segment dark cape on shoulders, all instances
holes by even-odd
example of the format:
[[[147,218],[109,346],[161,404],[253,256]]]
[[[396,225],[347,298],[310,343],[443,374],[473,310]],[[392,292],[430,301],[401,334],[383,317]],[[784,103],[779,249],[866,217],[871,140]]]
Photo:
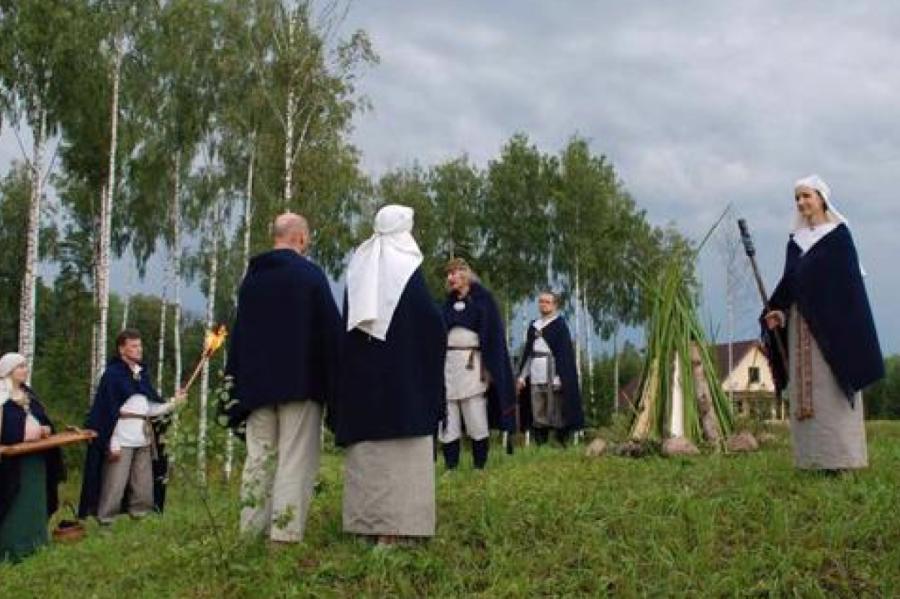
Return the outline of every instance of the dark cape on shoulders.
[[[239,291],[236,315],[230,338],[226,374],[233,379],[230,395],[234,401],[222,408],[230,427],[240,434],[246,419],[254,409],[288,401],[311,400],[326,405],[333,396],[336,383],[337,357],[340,329],[340,316],[325,274],[317,265],[290,249],[275,249],[256,256],[251,261]]]
[[[0,521],[1,523],[19,491],[21,470],[20,458],[0,458]],[[45,460],[46,472],[47,512],[48,517],[58,510],[58,484],[66,479],[66,473],[60,448],[54,448],[41,453]],[[3,411],[2,426],[0,433],[0,444],[7,445],[23,442],[25,425],[27,415],[24,409],[12,401],[8,401],[0,407]],[[35,419],[43,426],[50,426],[51,430],[56,431],[43,406],[31,389],[24,386],[25,391],[30,397],[30,410]]]
[[[563,417],[565,430],[572,431],[584,428],[584,415],[573,345],[570,332],[563,316],[559,316],[541,330],[541,334],[552,352],[556,373],[561,380],[563,399]],[[530,380],[526,379],[526,387],[519,396],[520,416],[520,430],[524,431],[529,429],[532,423],[530,394],[529,390]],[[539,334],[533,325],[534,321],[528,327],[523,354],[520,360],[518,371],[520,372],[533,351],[534,343]]]
[[[853,394],[884,377],[884,363],[856,250],[849,229],[841,224],[824,236],[803,255],[792,237],[788,242],[784,273],[770,300],[772,310],[782,310],[789,319],[791,306],[795,304],[805,320],[836,380],[852,402]],[[792,348],[787,345],[786,327],[774,334],[763,329],[769,358],[780,390],[785,387],[789,376],[789,367],[783,363],[774,347],[773,334],[781,335],[790,361]]]
[[[108,457],[110,440],[119,418],[119,411],[127,399],[133,395],[140,394],[146,396],[149,401],[158,402],[162,400],[150,381],[147,367],[142,367],[140,374],[135,376],[128,364],[118,357],[114,357],[109,362],[100,380],[92,405],[85,423],[85,428],[91,429],[97,432],[97,437],[88,444],[79,509],[79,518],[96,515],[102,486],[103,467]],[[157,438],[157,451],[158,457],[153,463],[155,508],[161,512],[164,506],[167,463],[164,448]]]
[[[359,442],[434,435],[445,412],[444,364],[446,348],[446,336],[443,322],[420,271],[416,270],[407,283],[394,313],[384,341],[374,338],[356,328],[342,335],[340,376],[337,396],[329,412],[329,424],[335,432],[337,445],[346,446]],[[344,305],[345,330],[348,311],[346,295]]]
[[[493,429],[509,432],[515,432],[516,394],[511,362],[506,341],[506,330],[502,316],[491,293],[479,283],[473,282],[465,299],[461,300],[452,292],[446,297],[442,310],[447,331],[456,326],[463,326],[479,334],[482,362],[490,377],[487,397],[489,426]],[[465,310],[459,311],[453,307],[459,300],[466,304]]]

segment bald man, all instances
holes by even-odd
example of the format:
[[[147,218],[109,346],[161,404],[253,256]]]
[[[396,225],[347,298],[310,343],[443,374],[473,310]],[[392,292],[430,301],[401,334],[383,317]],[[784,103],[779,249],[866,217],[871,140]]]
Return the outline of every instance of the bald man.
[[[230,342],[226,372],[234,380],[230,395],[235,401],[228,407],[229,425],[246,434],[247,454],[242,482],[241,530],[245,533],[266,536],[274,543],[301,542],[319,463],[323,407],[333,397],[337,360],[337,345],[341,329],[340,317],[327,280],[321,269],[305,257],[311,239],[307,220],[298,214],[287,213],[278,216],[273,225],[274,249],[252,258],[239,291],[237,313]]]

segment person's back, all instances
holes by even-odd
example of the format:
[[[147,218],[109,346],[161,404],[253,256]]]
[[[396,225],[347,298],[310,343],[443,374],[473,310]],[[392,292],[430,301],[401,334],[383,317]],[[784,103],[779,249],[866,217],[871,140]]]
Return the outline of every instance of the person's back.
[[[336,400],[336,443],[343,447],[359,442],[435,434],[444,412],[444,384],[443,373],[445,332],[440,314],[430,295],[421,272],[418,268],[410,278],[401,295],[385,339],[379,341],[358,328],[344,333],[341,356],[340,377]],[[345,321],[347,312],[345,296]]]
[[[399,537],[420,538],[434,536],[436,526],[433,439],[442,410],[443,396],[444,326],[419,269],[424,257],[411,233],[414,216],[412,208],[391,204],[380,209],[375,218],[373,235],[356,249],[348,267],[341,377],[336,402],[336,442],[345,447],[343,507],[343,528],[347,532],[377,539],[379,543],[391,544]]]
[[[238,427],[246,420],[247,456],[243,473],[241,532],[265,534],[274,542],[299,542],[302,538],[319,463],[323,405],[331,401],[335,378],[340,318],[326,278],[320,269],[303,257],[309,242],[309,231],[304,217],[288,213],[277,217],[274,227],[275,248],[253,259],[240,289],[226,372],[232,379],[231,397],[235,400],[229,408],[230,426]]]
[[[334,353],[332,329],[338,327],[338,316],[326,277],[319,267],[291,249],[274,249],[253,258],[238,295],[239,315],[233,333],[228,372],[235,378],[234,395],[244,410],[251,411],[259,407],[302,398],[324,403],[329,392],[326,380],[321,374],[328,372],[327,356]]]

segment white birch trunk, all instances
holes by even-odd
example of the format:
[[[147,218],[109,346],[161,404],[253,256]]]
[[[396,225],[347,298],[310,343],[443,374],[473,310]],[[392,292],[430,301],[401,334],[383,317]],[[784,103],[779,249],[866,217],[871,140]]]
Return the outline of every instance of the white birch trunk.
[[[248,266],[250,257],[251,239],[252,212],[253,208],[252,199],[254,178],[255,144],[251,150],[247,173],[243,219],[244,230],[243,235],[243,274],[246,274],[246,270]],[[256,138],[254,133],[253,139]]]
[[[167,269],[162,295],[160,299],[160,311],[158,343],[157,354],[157,370],[156,387],[161,393],[163,389],[163,381],[165,354],[165,347],[167,311],[168,281],[169,274]]]
[[[120,329],[121,330],[128,328],[133,282],[133,271],[129,271],[127,280],[125,297],[123,309],[122,322]]]
[[[209,378],[210,368],[210,363],[208,359],[203,365],[201,373],[199,406],[198,441],[198,475],[201,482],[206,480],[206,456],[208,417]],[[210,332],[214,328],[216,289],[217,291],[219,231],[221,227],[219,214],[213,222],[212,246],[209,267],[209,277],[206,316],[206,330]]]
[[[27,224],[25,270],[21,286],[19,332],[19,352],[26,357],[29,383],[32,374],[35,344],[36,288],[39,257],[40,214],[43,192],[43,157],[46,132],[46,112],[39,100],[36,110],[38,115],[38,125],[33,134],[32,156],[30,163],[31,193]]]
[[[618,333],[618,326],[616,326],[613,333],[613,412],[618,414],[619,398],[619,364]]]
[[[593,332],[592,319],[586,308],[587,303],[586,299],[587,295],[586,286],[582,291],[582,308],[584,312],[585,326],[585,343],[588,374],[588,378],[590,382],[590,386],[588,390],[588,404],[593,406],[594,398],[593,358],[591,338]]]
[[[292,195],[292,171],[294,151],[294,135],[296,111],[296,98],[293,83],[293,75],[288,79],[288,91],[285,109],[285,135],[284,154],[283,209],[289,208]],[[291,15],[288,26],[288,46],[292,51],[294,44],[295,16]]]
[[[181,332],[180,328],[182,307],[181,302],[181,253],[182,249],[181,226],[181,203],[180,199],[181,187],[181,153],[179,149],[175,156],[173,192],[171,206],[171,217],[173,233],[172,255],[171,259],[173,298],[173,316],[172,325],[174,358],[173,389],[173,394],[177,393],[181,385],[182,371]],[[172,422],[173,436],[177,432],[178,424],[178,414],[176,410],[173,414]],[[175,461],[174,454],[171,459]]]
[[[108,178],[106,184],[106,193],[101,195],[99,254],[97,264],[98,319],[97,324],[97,356],[95,378],[99,377],[106,362],[107,333],[108,329],[111,228],[112,209],[116,182],[115,178],[116,166],[117,138],[120,77],[123,54],[121,39],[116,39],[115,44],[115,52],[112,76],[112,93],[110,115],[110,144],[108,162]]]
[[[576,370],[579,383],[582,379],[581,340],[581,335],[580,300],[580,274],[578,257],[576,254],[575,261],[575,296],[574,300],[575,334],[575,350]]]
[[[94,241],[94,254],[92,266],[93,278],[93,292],[92,305],[93,313],[91,351],[90,368],[90,380],[89,403],[92,405],[97,386],[102,370],[102,365],[99,344],[100,335],[99,330],[100,326],[99,313],[100,283],[100,242],[99,233]],[[100,203],[101,207],[106,203],[106,181],[100,185]]]

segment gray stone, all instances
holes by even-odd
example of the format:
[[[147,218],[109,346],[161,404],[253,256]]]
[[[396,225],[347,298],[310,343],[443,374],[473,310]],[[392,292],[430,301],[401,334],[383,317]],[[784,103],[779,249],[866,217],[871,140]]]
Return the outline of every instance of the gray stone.
[[[591,442],[587,447],[584,454],[588,457],[600,457],[606,452],[607,448],[607,444],[605,440],[598,437]]]
[[[729,452],[739,453],[742,452],[753,452],[759,450],[759,444],[754,436],[748,432],[742,432],[727,439],[726,447]]]
[[[663,440],[662,447],[662,454],[667,457],[684,456],[692,456],[701,454],[699,449],[690,441],[684,437],[674,437]]]

